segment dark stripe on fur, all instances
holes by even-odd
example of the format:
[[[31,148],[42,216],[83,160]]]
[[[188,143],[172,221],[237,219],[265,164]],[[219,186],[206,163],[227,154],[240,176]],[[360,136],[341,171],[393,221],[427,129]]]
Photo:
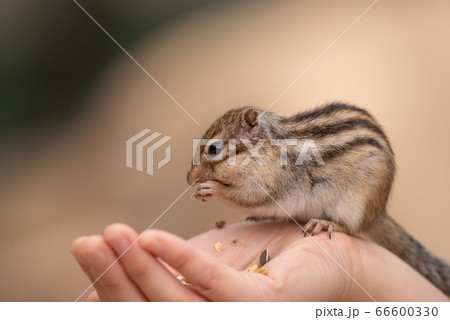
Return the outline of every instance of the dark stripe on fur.
[[[336,146],[331,146],[321,149],[320,150],[320,154],[324,161],[330,160],[343,155],[349,151],[360,146],[369,145],[379,149],[384,152],[386,152],[385,148],[375,139],[366,137],[368,138],[358,138],[344,144]]]
[[[296,122],[299,121],[303,121],[317,119],[318,117],[327,116],[337,113],[341,111],[354,111],[369,117],[373,118],[366,110],[353,106],[345,104],[337,103],[333,103],[323,107],[297,114],[284,120],[288,121],[292,121]]]
[[[321,126],[313,126],[307,129],[301,131],[301,134],[313,138],[321,138],[330,135],[336,135],[343,132],[362,128],[367,129],[378,134],[383,137],[383,139],[387,141],[387,138],[381,128],[372,122],[367,120],[358,118],[356,118]]]

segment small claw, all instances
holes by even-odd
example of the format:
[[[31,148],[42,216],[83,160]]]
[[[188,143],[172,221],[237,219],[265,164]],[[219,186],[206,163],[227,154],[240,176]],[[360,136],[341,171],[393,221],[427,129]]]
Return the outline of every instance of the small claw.
[[[310,229],[314,228],[314,225],[318,223],[320,221],[316,219],[311,219],[304,227],[304,234],[305,238],[306,236],[309,232]]]
[[[325,230],[327,231],[330,239],[331,239],[331,234],[335,231],[336,227],[335,223],[331,221],[325,220],[312,219],[305,225],[304,230],[304,235],[305,237],[308,232],[312,236],[319,233],[320,231]]]
[[[323,230],[323,224],[322,226],[321,222],[318,222],[314,227],[311,233],[311,235],[315,235],[319,233]]]
[[[335,229],[335,225],[334,223],[330,223],[327,229],[329,235],[329,239],[331,239],[331,235],[334,231]]]

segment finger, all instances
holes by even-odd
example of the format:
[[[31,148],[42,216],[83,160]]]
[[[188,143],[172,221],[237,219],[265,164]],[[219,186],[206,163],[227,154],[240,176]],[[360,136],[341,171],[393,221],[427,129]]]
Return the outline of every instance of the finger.
[[[90,293],[87,299],[87,302],[100,302],[100,299],[96,291],[94,291]]]
[[[239,272],[231,267],[225,264],[218,259],[204,252],[193,247],[184,240],[174,235],[160,231],[153,230],[145,233],[140,240],[140,244],[142,248],[159,257],[184,275],[189,283],[191,284],[193,289],[209,299],[216,301],[245,301],[270,299],[272,280],[265,275],[254,273]]]
[[[80,265],[91,281],[94,286],[101,301],[146,301],[145,297],[128,277],[125,272],[119,261],[115,262],[117,257],[101,236],[95,234],[94,236],[82,237],[77,239],[72,243],[71,250]]]
[[[113,224],[105,229],[103,234],[104,238],[118,256],[121,256],[121,262],[129,276],[145,295],[148,298],[152,301],[204,301],[204,298],[179,282],[172,273],[167,270],[156,258],[140,247],[137,243],[138,236],[134,230],[127,226],[122,224]]]

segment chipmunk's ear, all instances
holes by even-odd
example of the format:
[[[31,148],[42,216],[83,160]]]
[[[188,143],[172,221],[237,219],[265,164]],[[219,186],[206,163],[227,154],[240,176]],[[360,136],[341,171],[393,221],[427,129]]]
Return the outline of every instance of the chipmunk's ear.
[[[250,139],[255,137],[259,130],[260,124],[259,126],[258,115],[258,111],[251,107],[250,107],[243,112],[242,123],[242,129],[241,133],[244,139],[245,138]]]

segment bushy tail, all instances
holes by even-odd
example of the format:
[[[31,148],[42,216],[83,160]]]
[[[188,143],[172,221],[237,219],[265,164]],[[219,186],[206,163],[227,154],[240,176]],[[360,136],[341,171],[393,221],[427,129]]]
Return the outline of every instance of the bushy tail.
[[[450,266],[444,261],[435,256],[420,243],[412,237],[399,225],[388,216],[378,220],[372,228],[368,235],[372,240],[395,254],[415,269],[425,277],[448,296],[450,296]]]

